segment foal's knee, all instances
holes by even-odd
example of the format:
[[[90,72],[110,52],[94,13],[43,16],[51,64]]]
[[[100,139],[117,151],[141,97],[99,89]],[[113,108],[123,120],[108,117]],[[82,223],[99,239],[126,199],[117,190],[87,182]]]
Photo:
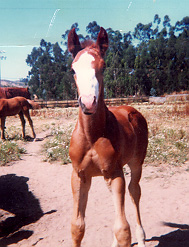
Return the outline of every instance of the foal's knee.
[[[129,224],[126,224],[116,228],[115,226],[114,229],[114,233],[117,240],[118,244],[117,246],[122,247],[130,247],[131,245],[131,235],[130,228]]]
[[[83,238],[85,230],[85,224],[83,219],[80,218],[74,221],[72,219],[71,229],[73,244],[72,246],[75,247],[80,247],[81,242]]]

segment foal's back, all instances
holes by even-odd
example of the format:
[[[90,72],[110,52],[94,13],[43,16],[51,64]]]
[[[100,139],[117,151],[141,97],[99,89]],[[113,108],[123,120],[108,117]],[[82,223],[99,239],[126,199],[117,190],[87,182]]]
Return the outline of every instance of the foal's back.
[[[3,117],[15,115],[19,113],[21,111],[25,112],[32,108],[31,104],[28,101],[28,100],[23,97],[17,96],[19,97],[16,97],[8,99],[0,99],[0,117]]]
[[[28,88],[12,87],[4,87],[6,88],[0,87],[0,99],[3,98],[7,99],[12,98],[19,96],[23,97],[27,99],[30,99],[31,101],[31,96]]]

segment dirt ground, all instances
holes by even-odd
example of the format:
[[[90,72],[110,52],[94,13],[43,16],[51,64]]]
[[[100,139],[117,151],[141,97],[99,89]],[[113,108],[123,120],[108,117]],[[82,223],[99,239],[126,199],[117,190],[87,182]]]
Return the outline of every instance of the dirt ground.
[[[9,166],[0,167],[0,215],[1,219],[0,230],[0,247],[13,246],[31,247],[29,246],[44,247],[71,247],[70,225],[72,209],[72,196],[70,182],[71,173],[72,169],[71,164],[67,165],[61,165],[58,163],[51,164],[43,161],[43,158],[40,153],[41,146],[45,142],[48,131],[37,134],[37,141],[33,142],[27,142],[26,147],[27,153],[22,156],[22,159],[13,163]],[[141,205],[141,212],[144,228],[146,232],[146,247],[156,246],[163,247],[185,247],[189,246],[189,188],[188,184],[189,178],[189,163],[180,167],[164,165],[160,167],[145,164],[141,181],[142,192]],[[88,204],[86,214],[86,232],[82,243],[82,247],[110,247],[112,242],[112,230],[114,219],[114,209],[111,195],[102,177],[96,177],[93,181],[89,196]],[[135,214],[133,206],[128,193],[126,195],[126,215],[131,227],[132,237],[132,246],[137,246],[135,235]],[[127,186],[130,178],[129,169],[126,168],[127,173],[126,178]]]

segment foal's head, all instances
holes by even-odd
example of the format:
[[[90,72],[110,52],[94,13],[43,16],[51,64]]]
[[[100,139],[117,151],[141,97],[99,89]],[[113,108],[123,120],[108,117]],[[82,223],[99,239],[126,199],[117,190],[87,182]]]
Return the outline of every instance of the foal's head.
[[[101,27],[96,43],[91,41],[87,41],[81,44],[80,44],[78,36],[75,31],[75,29],[71,30],[68,36],[68,49],[72,54],[74,59],[72,64],[72,68],[75,73],[74,77],[76,82],[77,87],[79,96],[79,103],[82,109],[85,114],[91,114],[95,113],[98,106],[99,98],[103,96],[103,82],[102,75],[105,64],[103,58],[108,47],[108,36],[105,30]]]

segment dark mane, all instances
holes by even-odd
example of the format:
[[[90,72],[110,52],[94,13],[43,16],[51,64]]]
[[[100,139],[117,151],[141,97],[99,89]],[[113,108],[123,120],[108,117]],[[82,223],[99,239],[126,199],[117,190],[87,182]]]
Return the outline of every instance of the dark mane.
[[[96,43],[92,40],[88,39],[81,42],[81,48],[84,49],[87,47],[95,48],[96,47]]]

